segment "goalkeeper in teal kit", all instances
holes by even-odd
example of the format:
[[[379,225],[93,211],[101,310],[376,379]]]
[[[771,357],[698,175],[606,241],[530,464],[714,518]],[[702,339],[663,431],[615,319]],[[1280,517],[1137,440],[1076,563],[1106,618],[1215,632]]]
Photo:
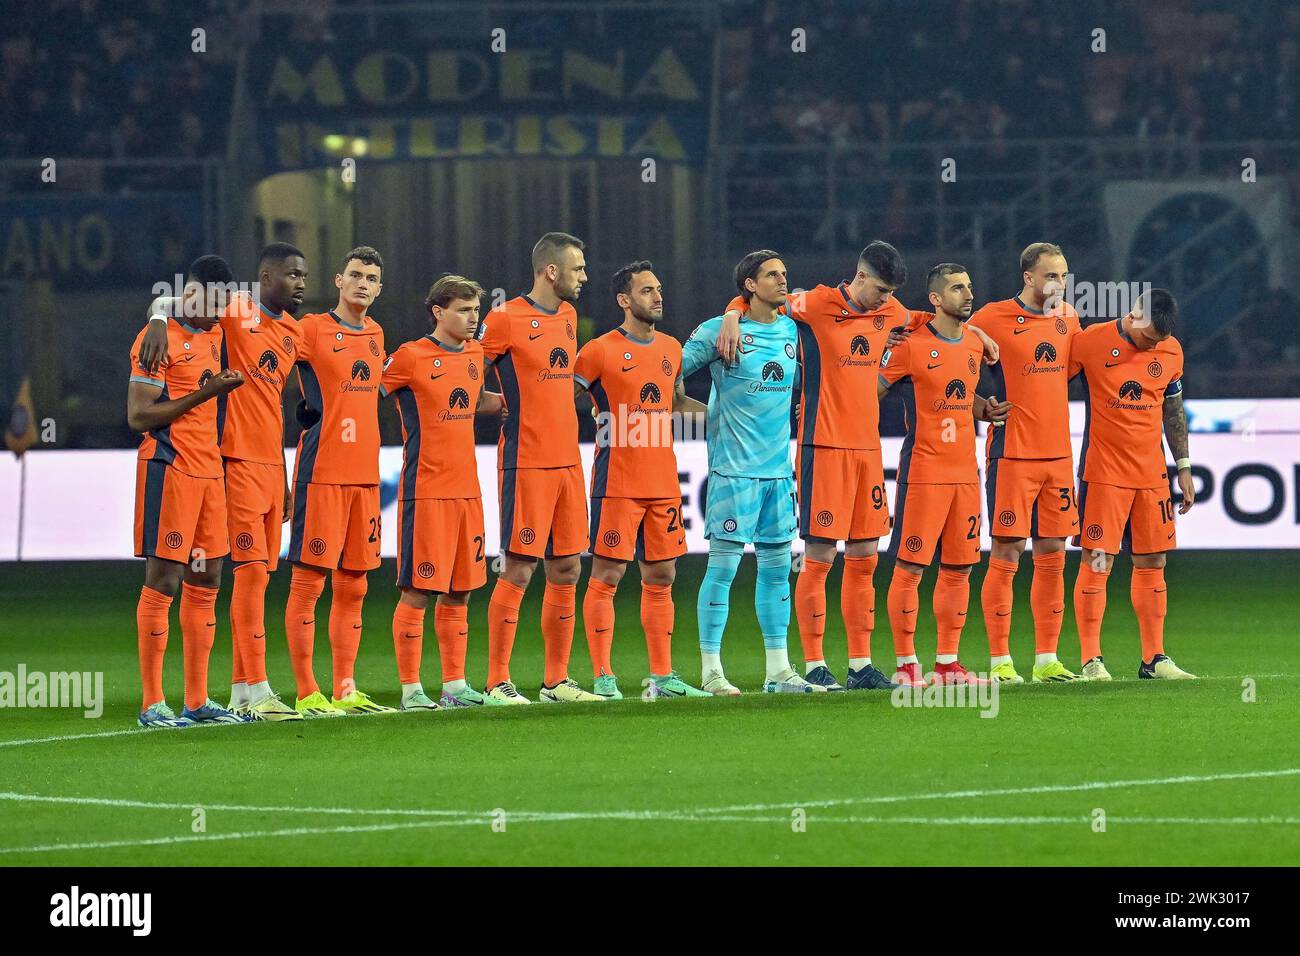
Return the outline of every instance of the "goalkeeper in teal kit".
[[[734,269],[735,283],[750,307],[741,324],[741,339],[736,364],[727,367],[715,348],[722,316],[705,321],[683,345],[683,378],[707,366],[712,382],[707,415],[708,475],[705,522],[710,548],[707,570],[699,591],[698,616],[702,663],[701,688],[719,696],[740,694],[724,675],[721,660],[721,642],[729,611],[730,588],[746,544],[753,543],[757,561],[755,607],[766,652],[765,692],[807,693],[825,689],[809,683],[791,667],[786,648],[790,611],[791,544],[797,533],[795,487],[790,456],[790,418],[792,397],[798,387],[797,332],[793,319],[779,311],[787,300],[787,268],[776,251],[762,250],[747,254]]]

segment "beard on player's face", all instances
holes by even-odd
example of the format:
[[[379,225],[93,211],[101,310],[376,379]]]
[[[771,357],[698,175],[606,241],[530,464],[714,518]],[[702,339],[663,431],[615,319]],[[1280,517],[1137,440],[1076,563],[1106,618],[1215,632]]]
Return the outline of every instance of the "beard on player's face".
[[[662,305],[656,306],[646,305],[633,301],[630,306],[630,310],[634,318],[653,326],[662,319],[663,313],[663,309]]]

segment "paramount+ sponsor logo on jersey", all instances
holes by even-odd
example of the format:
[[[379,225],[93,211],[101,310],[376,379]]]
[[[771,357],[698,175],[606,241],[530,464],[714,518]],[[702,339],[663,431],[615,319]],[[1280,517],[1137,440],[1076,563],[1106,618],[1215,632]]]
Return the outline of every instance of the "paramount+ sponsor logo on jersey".
[[[1110,408],[1140,411],[1146,411],[1154,407],[1155,402],[1151,393],[1145,390],[1139,382],[1132,380],[1127,380],[1118,388],[1118,398],[1111,399],[1108,403]],[[1153,399],[1142,404],[1144,394]]]
[[[450,393],[448,397],[448,408],[439,411],[436,419],[440,422],[472,420],[474,413],[470,408],[470,397],[467,390],[457,386]]]
[[[374,392],[378,386],[370,383],[372,376],[370,364],[365,359],[358,359],[353,364],[351,370],[351,379],[341,383],[341,392]]]
[[[1058,349],[1052,344],[1046,341],[1038,343],[1035,349],[1033,362],[1025,362],[1022,368],[1022,376],[1049,373],[1059,373],[1064,371],[1066,365],[1062,362],[1058,362]]]
[[[277,387],[281,386],[281,380],[276,374],[279,368],[280,362],[276,354],[268,348],[260,356],[256,365],[248,370],[250,376],[266,383]]]
[[[956,411],[970,410],[972,402],[967,400],[968,388],[963,380],[954,378],[945,386],[943,399],[935,399],[932,406],[935,411],[951,410]]]
[[[537,376],[538,381],[563,380],[572,380],[572,374],[569,370],[570,358],[567,350],[561,347],[556,347],[551,350],[548,359],[548,368],[540,369]]]
[[[876,359],[869,358],[870,352],[870,341],[865,335],[855,335],[850,342],[849,354],[840,356],[838,361],[839,367],[870,367],[876,365]]]
[[[750,394],[765,392],[782,392],[790,390],[791,385],[785,381],[785,371],[779,362],[769,361],[762,368],[760,381],[750,383],[746,391]]]

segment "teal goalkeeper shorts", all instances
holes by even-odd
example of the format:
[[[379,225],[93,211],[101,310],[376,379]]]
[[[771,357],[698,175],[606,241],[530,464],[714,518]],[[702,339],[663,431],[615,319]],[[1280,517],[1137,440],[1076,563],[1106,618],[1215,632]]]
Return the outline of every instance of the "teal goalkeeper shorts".
[[[705,538],[745,543],[781,544],[793,540],[797,532],[795,486],[793,476],[770,479],[733,477],[710,472],[707,485],[705,513]]]

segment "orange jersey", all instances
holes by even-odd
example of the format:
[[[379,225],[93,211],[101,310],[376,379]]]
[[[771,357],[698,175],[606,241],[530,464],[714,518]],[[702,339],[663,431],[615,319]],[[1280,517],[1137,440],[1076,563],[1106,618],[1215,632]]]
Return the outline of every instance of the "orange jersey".
[[[673,429],[672,412],[675,384],[682,365],[682,346],[674,337],[656,331],[648,342],[634,337],[619,328],[587,342],[581,349],[574,366],[574,381],[587,388],[603,420],[598,432],[597,448],[592,470],[591,497],[667,498],[681,495],[675,453],[672,446]]]
[[[482,388],[485,365],[482,347],[473,340],[454,350],[428,335],[400,346],[385,363],[382,379],[382,394],[395,398],[402,424],[404,449],[399,498],[407,501],[422,498],[451,499],[480,497],[475,451],[474,418]]]
[[[284,432],[282,408],[282,392],[298,354],[302,336],[300,323],[287,313],[274,314],[248,296],[237,296],[228,306],[220,321],[224,337],[223,366],[243,373],[244,384],[218,400],[218,419],[221,431],[221,451],[224,458],[270,464],[283,464]]]
[[[900,456],[898,479],[899,483],[950,484],[978,482],[974,423],[972,410],[984,347],[976,335],[963,327],[959,339],[943,338],[929,321],[882,358],[880,377],[888,386],[904,383],[903,397],[906,407],[907,433]]]
[[[491,311],[479,325],[476,335],[495,373],[496,381],[509,412],[502,424],[497,467],[505,469],[565,467],[579,463],[578,430],[573,395],[573,374],[571,366],[576,348],[576,310],[565,301],[555,313],[536,305],[528,296],[520,296]]]
[[[808,291],[790,294],[785,309],[798,325],[802,371],[802,386],[797,433],[799,444],[841,448],[879,450],[879,404],[875,389],[875,378],[890,330],[896,327],[915,327],[925,322],[892,297],[878,309],[864,313],[853,303],[843,282],[835,287],[819,285]],[[737,295],[726,308],[747,311],[745,301]]]
[[[167,321],[168,358],[152,376],[141,367],[139,360],[140,349],[148,324],[137,336],[131,350],[131,381],[162,387],[160,401],[174,400],[196,391],[221,369],[222,332],[218,324],[205,332],[174,318]],[[210,400],[192,408],[168,424],[146,433],[139,447],[139,461],[160,461],[191,477],[218,478],[223,474],[219,443],[216,400]]]
[[[1076,311],[1063,303],[1060,316],[1046,314],[1026,306],[1017,297],[984,305],[969,319],[999,345],[1000,362],[992,368],[996,398],[1013,403],[1006,426],[988,429],[986,451],[989,460],[1005,457],[1024,459],[1050,459],[1070,457],[1072,452],[1069,430],[1068,393],[1068,368],[1072,341],[1081,329]]]
[[[382,366],[385,359],[383,330],[370,316],[364,316],[361,328],[353,328],[332,312],[306,315],[301,321],[302,333],[297,364],[306,404],[321,417],[313,426],[302,431],[295,466],[295,482],[349,485],[377,485],[379,481],[378,461],[380,445],[377,405]]]
[[[1121,328],[1122,319],[1089,326],[1075,338],[1070,359],[1070,376],[1082,373],[1085,385],[1086,423],[1079,463],[1081,480],[1137,489],[1152,489],[1168,486],[1167,464],[1162,445],[1164,398],[1182,393],[1183,353],[1180,344],[1171,335],[1149,351],[1138,350]]]

